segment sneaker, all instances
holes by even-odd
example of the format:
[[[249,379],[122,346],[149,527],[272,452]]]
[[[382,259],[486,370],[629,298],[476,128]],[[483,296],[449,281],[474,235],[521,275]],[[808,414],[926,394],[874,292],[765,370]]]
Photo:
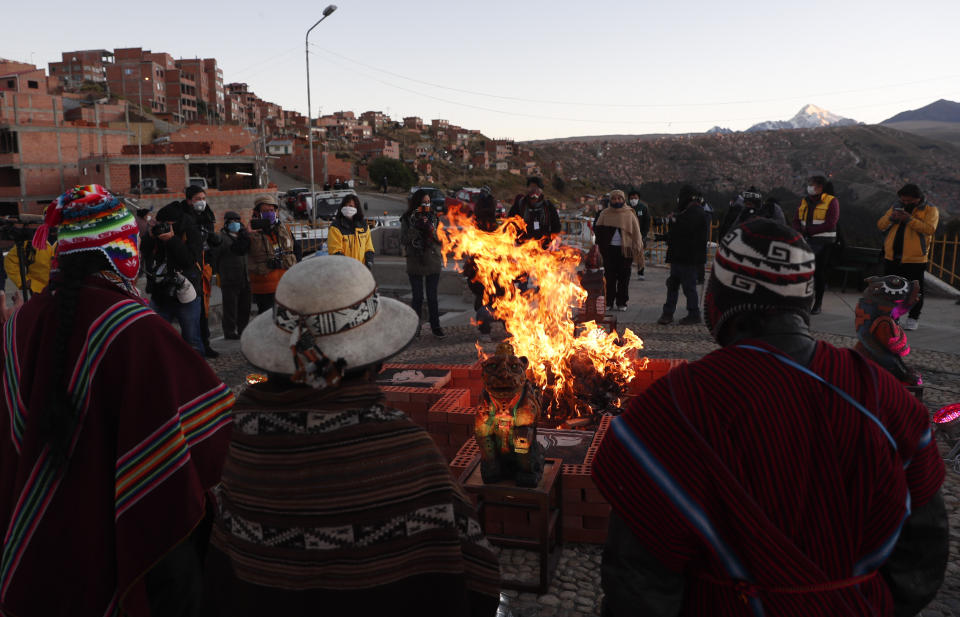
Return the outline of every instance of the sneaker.
[[[641,274],[638,274],[638,280],[643,281],[645,280],[645,275]]]
[[[435,337],[438,338],[443,338],[446,336],[444,332],[441,327],[435,327],[437,328],[432,328],[432,332]]]
[[[610,305],[606,306],[606,312],[609,313],[613,312],[614,311],[614,307],[613,305]]]
[[[673,319],[672,315],[664,313],[658,318],[657,323],[661,325],[668,325],[672,323]]]
[[[220,353],[216,351],[211,347],[206,347],[204,354],[206,358],[214,359],[219,357]]]
[[[811,311],[811,315],[817,315],[821,313],[822,312],[822,308],[820,304],[817,304],[812,307]]]
[[[678,321],[679,325],[691,325],[700,324],[702,321],[701,316],[699,315],[688,314],[683,318]]]
[[[919,320],[913,318],[907,317],[901,327],[905,330],[916,330],[919,324]]]
[[[625,305],[621,306],[619,306],[617,307],[617,311],[621,312],[625,312],[627,310],[627,306]]]

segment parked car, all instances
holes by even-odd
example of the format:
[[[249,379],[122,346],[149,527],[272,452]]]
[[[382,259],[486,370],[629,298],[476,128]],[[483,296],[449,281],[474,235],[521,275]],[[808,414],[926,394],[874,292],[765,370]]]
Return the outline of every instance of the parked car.
[[[296,212],[299,195],[303,193],[309,192],[309,188],[303,187],[288,189],[284,195],[283,202],[286,208],[292,212]]]
[[[315,203],[314,214],[316,219],[325,220],[332,220],[336,214],[342,199],[348,195],[358,195],[353,189],[345,189],[347,190],[325,191],[319,191],[314,193],[314,199],[311,200],[309,191],[299,193],[297,197],[297,205],[294,212],[294,216],[302,218],[309,218],[310,206],[311,202]]]
[[[465,213],[472,214],[475,205],[482,195],[483,189],[471,187],[463,187],[455,192],[453,197],[446,198],[446,205],[447,209],[453,206],[457,206]],[[506,206],[498,200],[496,209],[498,217],[504,217],[507,212]]]
[[[163,181],[155,178],[143,178],[138,184],[131,189],[131,192],[139,195],[146,194],[153,194],[167,192],[165,187]]]
[[[445,192],[441,188],[426,186],[417,186],[411,188],[410,193],[411,195],[420,189],[428,191],[430,194],[432,207],[435,212],[442,214],[446,212],[447,206],[447,197]]]
[[[205,192],[209,187],[206,178],[200,176],[188,177],[188,186],[200,186]]]

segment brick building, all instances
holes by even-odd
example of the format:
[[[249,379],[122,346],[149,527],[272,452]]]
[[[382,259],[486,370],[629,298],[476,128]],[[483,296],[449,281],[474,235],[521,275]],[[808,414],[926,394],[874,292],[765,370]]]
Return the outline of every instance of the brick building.
[[[196,86],[197,120],[203,123],[217,123],[225,120],[226,112],[222,69],[218,68],[216,59],[211,58],[205,59],[182,59],[176,60],[177,67],[189,74],[193,75]]]
[[[114,64],[105,66],[109,91],[118,94],[155,114],[167,113],[167,94],[165,78],[166,67],[146,56],[153,55],[140,48],[119,48],[114,50]]]
[[[57,78],[65,90],[76,91],[86,82],[91,82],[107,86],[107,66],[113,63],[113,52],[102,50],[81,50],[61,53],[61,62],[53,62],[48,64],[49,75]]]
[[[373,127],[374,131],[377,132],[381,131],[383,127],[390,119],[387,115],[379,111],[366,111],[361,114],[360,119]]]
[[[314,153],[313,157],[315,182],[319,185],[326,183],[332,184],[338,179],[345,182],[354,178],[353,169],[353,164],[351,160],[338,158],[331,153],[323,150],[320,144],[314,141]],[[278,156],[272,160],[271,165],[286,174],[305,182],[309,181],[310,173],[308,141],[304,139],[294,140],[291,154]]]
[[[371,158],[384,157],[395,159],[400,159],[400,143],[394,140],[383,138],[376,138],[360,142],[357,146],[357,150],[360,154]]]
[[[403,124],[404,128],[408,129],[423,130],[423,122],[421,118],[417,117],[403,117]]]
[[[48,93],[44,71],[32,65],[19,65],[15,71],[0,61],[0,174],[0,212],[11,214],[22,212],[38,213],[57,196],[76,184],[89,183],[97,168],[78,165],[80,158],[120,151],[131,140],[131,130],[122,128],[108,128],[105,120],[100,117],[100,106],[93,105],[92,120],[82,119],[69,121],[64,118],[64,98]]]

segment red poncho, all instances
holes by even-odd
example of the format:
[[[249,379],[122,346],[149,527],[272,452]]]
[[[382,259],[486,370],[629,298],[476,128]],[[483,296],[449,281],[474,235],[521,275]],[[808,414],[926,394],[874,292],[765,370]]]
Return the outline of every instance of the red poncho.
[[[49,291],[34,297],[3,326],[2,349],[3,365],[0,428],[0,527],[3,531],[3,552],[0,561],[0,614],[21,617],[129,615],[148,615],[142,577],[147,570],[193,530],[204,515],[205,491],[218,482],[229,439],[230,408],[235,397],[206,364],[165,321],[144,305],[102,279],[90,278],[79,293],[74,327],[67,346],[68,360],[66,372],[80,413],[69,461],[59,469],[50,464],[49,449],[41,432],[40,415],[52,386],[47,375],[53,363],[57,325],[56,300]]]
[[[882,577],[874,574],[891,553],[911,506],[923,505],[938,491],[945,470],[931,435],[926,409],[889,375],[850,350],[841,350],[820,342],[809,368],[860,401],[880,422],[896,444],[895,449],[877,423],[815,379],[761,351],[734,347],[723,348],[692,364],[679,367],[651,387],[614,422],[595,459],[593,475],[598,487],[645,547],[670,571],[684,572],[687,582],[684,615],[892,615],[892,597]]]

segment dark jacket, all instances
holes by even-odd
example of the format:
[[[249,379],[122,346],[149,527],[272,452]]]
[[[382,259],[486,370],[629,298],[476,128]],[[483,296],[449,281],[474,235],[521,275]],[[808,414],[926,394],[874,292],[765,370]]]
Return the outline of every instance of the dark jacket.
[[[646,239],[651,226],[651,218],[648,205],[644,201],[639,201],[638,205],[634,209],[638,217],[642,238]]]
[[[222,243],[213,250],[213,270],[218,274],[220,287],[234,287],[243,288],[249,286],[247,256],[250,246],[250,236],[248,231],[242,228],[239,232],[234,233],[223,230],[220,235]]]
[[[442,269],[441,245],[437,233],[439,219],[434,212],[420,213],[416,211],[409,211],[401,217],[401,243],[405,251],[407,270],[408,274],[422,276],[439,273]]]
[[[670,224],[666,239],[667,243],[666,262],[684,265],[696,265],[705,264],[707,259],[707,245],[711,221],[710,217],[698,203],[694,202],[675,215],[673,220]]]
[[[521,230],[519,237],[522,240],[533,238],[541,240],[541,244],[546,246],[555,234],[559,234],[562,229],[557,209],[550,201],[544,198],[535,204],[531,204],[528,197],[524,196],[521,200],[514,205],[508,213],[508,217],[519,216],[524,220],[525,229]]]

